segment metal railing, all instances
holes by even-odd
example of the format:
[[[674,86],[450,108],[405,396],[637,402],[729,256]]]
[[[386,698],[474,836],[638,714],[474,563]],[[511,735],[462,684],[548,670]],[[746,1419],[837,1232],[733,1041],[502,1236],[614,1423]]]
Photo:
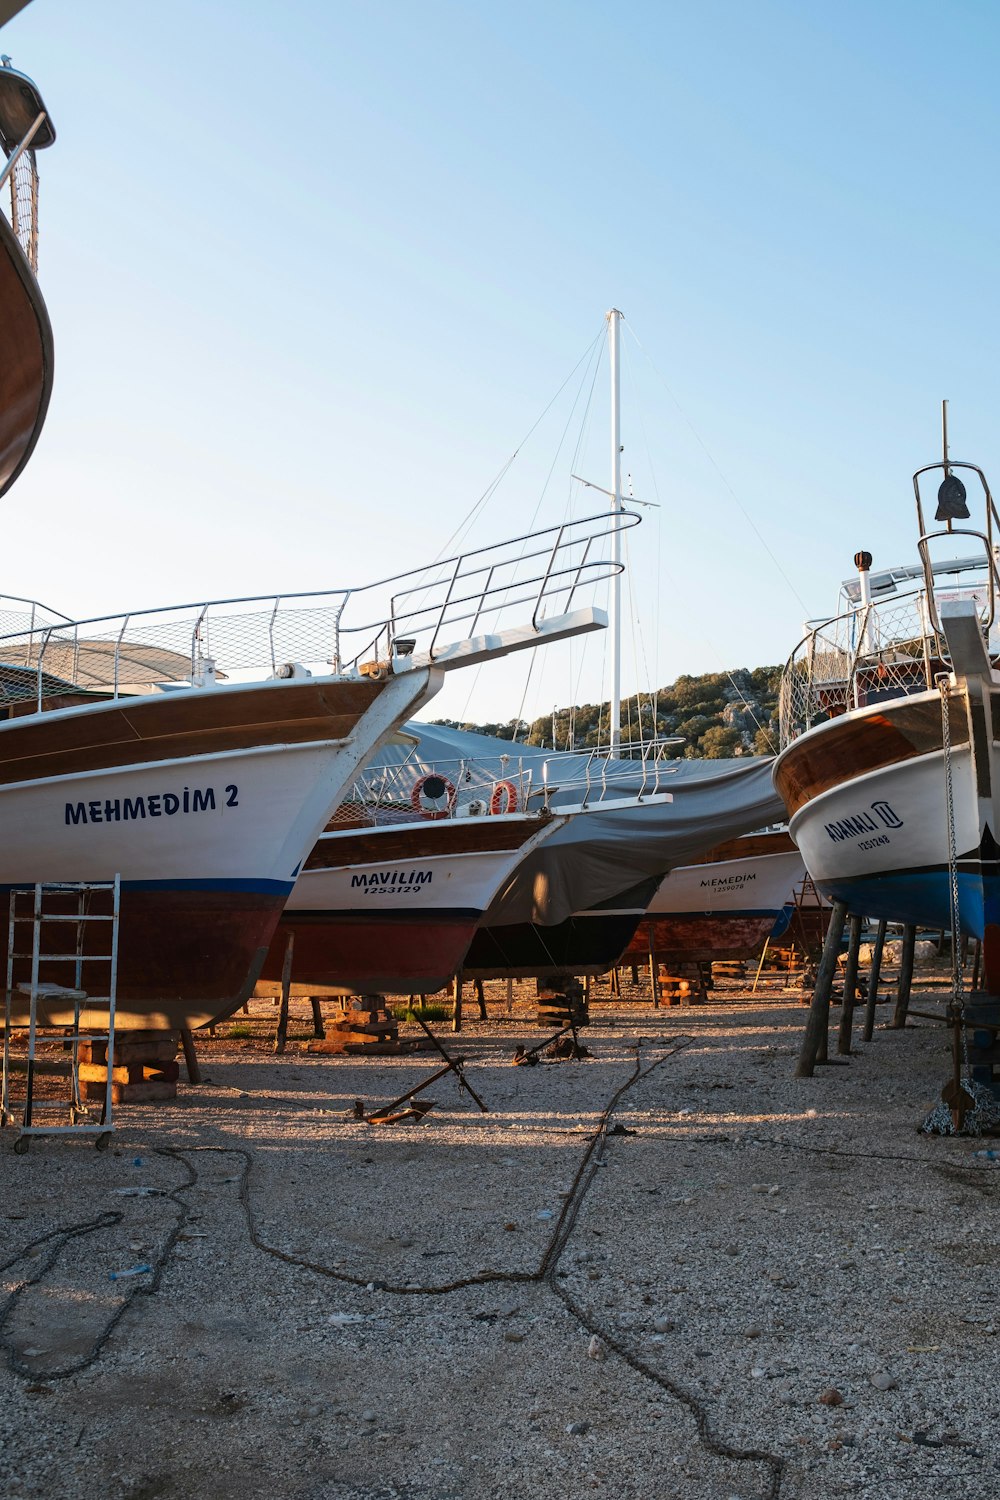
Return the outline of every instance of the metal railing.
[[[779,706],[781,749],[815,724],[849,710],[932,688],[935,672],[951,663],[938,606],[944,599],[966,598],[975,600],[983,636],[992,657],[1000,650],[996,629],[1000,583],[996,537],[1000,521],[984,471],[977,465],[949,458],[946,405],[942,409],[943,460],[919,468],[913,476],[920,568],[902,571],[922,576],[924,588],[862,604],[833,619],[811,627],[786,663],[781,684]],[[982,491],[983,529],[954,522],[971,520],[965,487],[957,471],[976,478]],[[936,530],[928,529],[921,483],[940,473],[946,482],[937,491]],[[978,556],[955,557],[952,551],[956,538],[974,538],[982,548]],[[936,582],[943,574],[969,579],[952,590]],[[936,543],[947,543],[949,556],[935,560]]]
[[[417,751],[399,763],[370,767],[356,779],[349,797],[340,805],[329,826],[332,830],[423,821],[427,818],[459,818],[511,811],[540,811],[556,799],[553,811],[568,805],[590,807],[626,799],[637,803],[668,790],[670,778],[678,774],[678,761],[656,754],[630,763],[610,759],[608,751],[594,749],[589,752],[515,757],[506,752],[483,758],[464,757],[424,759]]]
[[[361,667],[401,670],[413,654],[433,661],[456,641],[501,628],[519,607],[537,630],[547,617],[566,613],[598,584],[621,571],[621,565],[600,554],[600,544],[616,531],[638,524],[640,517],[630,512],[603,512],[485,547],[359,588],[205,602],[72,622],[30,606],[13,627],[0,631],[0,699],[34,698],[40,710],[47,697],[70,688],[110,695],[151,691],[168,685],[209,686],[216,682],[302,675],[356,675]],[[10,624],[0,608],[0,627]]]
[[[11,67],[9,58],[2,59],[3,87],[7,107],[5,123],[8,128],[16,122],[19,135],[15,138],[0,129],[0,201],[7,197],[4,188],[9,188],[9,205],[8,216],[13,232],[33,274],[38,275],[38,175],[36,150],[50,144],[56,136],[32,81]],[[8,113],[12,94],[11,84],[20,90],[19,107]]]
[[[810,628],[785,665],[779,693],[780,744],[782,749],[815,724],[842,712],[933,687],[933,665],[947,660],[943,640],[939,640],[928,611],[926,592],[919,590],[855,609]]]

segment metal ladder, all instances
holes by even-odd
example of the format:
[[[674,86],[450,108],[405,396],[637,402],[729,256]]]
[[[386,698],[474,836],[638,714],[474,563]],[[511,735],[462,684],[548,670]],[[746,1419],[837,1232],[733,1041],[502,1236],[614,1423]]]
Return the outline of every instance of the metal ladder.
[[[28,995],[29,1016],[27,1054],[25,1059],[26,1085],[15,1152],[26,1153],[33,1135],[76,1134],[94,1136],[97,1149],[105,1149],[113,1129],[112,1096],[120,905],[120,875],[109,881],[40,883],[10,889],[0,1105],[0,1127],[18,1124],[11,1094],[13,998]],[[39,1007],[53,1001],[72,1004],[73,1024],[60,1028],[70,1051],[69,1100],[35,1099],[34,1090],[38,1060]],[[98,1120],[94,1120],[80,1088],[80,1043],[106,1043],[106,1086]],[[82,1032],[80,1024],[84,1003],[89,1011],[107,1009],[107,1030]],[[72,986],[41,981],[43,967],[72,964]],[[96,945],[97,951],[87,951],[86,936],[93,923],[110,927],[110,943]],[[95,994],[83,988],[85,966],[89,981],[95,968],[106,972],[106,993]],[[46,952],[45,940],[51,932],[59,935],[59,952]],[[57,1113],[64,1118],[37,1125],[34,1115],[41,1112]],[[31,924],[31,949],[17,946]],[[17,980],[17,973],[30,963],[30,978]]]

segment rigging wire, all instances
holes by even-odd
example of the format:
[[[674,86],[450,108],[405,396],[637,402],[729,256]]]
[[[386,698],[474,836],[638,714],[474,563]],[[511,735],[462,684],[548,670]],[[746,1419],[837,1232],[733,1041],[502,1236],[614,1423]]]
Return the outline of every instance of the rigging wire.
[[[657,513],[655,517],[656,537],[656,554],[654,596],[654,653],[652,678],[650,676],[644,636],[640,633],[647,684],[653,683],[649,693],[652,706],[652,736],[655,741],[658,732],[659,658],[661,623],[662,590],[659,586],[661,572],[663,527],[662,522],[663,506],[640,400],[638,384],[635,378],[628,342],[624,341],[622,345],[624,352],[624,362],[630,384],[634,408],[642,437],[651,481],[656,499]]]
[[[461,536],[465,534],[486,507],[521,452],[582,365],[588,363],[604,332],[600,329],[535,421],[522,438],[496,475],[441,549],[435,561],[439,561],[446,555]]]
[[[580,447],[590,411],[603,348],[603,329],[598,333],[508,461],[501,473],[470,514],[470,523],[475,513],[480,513],[485,501],[494,493],[500,480],[514,462],[525,442],[535,431],[581,366],[585,367],[550,466],[527,528],[529,534],[534,527],[576,412],[590,375],[590,383],[581,421],[581,431],[574,453],[574,463]],[[462,713],[462,722],[465,722],[473,696],[477,688],[483,663],[477,667],[468,691]],[[522,716],[528,685],[532,674],[535,652],[532,656],[518,720]],[[493,619],[495,625],[506,600],[506,595],[498,603]],[[593,359],[593,373],[589,367]]]
[[[625,362],[630,378],[638,421],[643,440],[652,483],[658,506],[662,508],[662,503],[650,446],[640,403],[637,398],[639,393],[626,340],[622,346],[625,352]],[[761,722],[744,691],[739,685],[728,668],[723,665],[720,674],[725,676],[738,696],[738,700],[750,716],[759,731],[765,735],[775,755],[777,750],[769,725]],[[743,508],[725,477],[718,468],[698,434],[681,409],[668,385],[653,363],[633,328],[624,320],[637,344],[645,355],[652,369],[667,389],[679,412],[699,442],[742,510]],[[656,646],[658,662],[659,637],[659,615],[662,590],[657,586],[656,595]],[[725,659],[714,640],[702,631],[703,638],[720,662],[724,663]],[[662,529],[658,525],[657,570],[657,582],[662,571],[660,544],[662,537]],[[654,736],[658,723],[658,707],[659,687],[655,689],[653,715]],[[648,663],[645,656],[645,647],[640,625],[640,638],[643,642],[643,664],[648,676]],[[771,553],[773,561],[781,572],[780,565]],[[803,601],[798,599],[804,611],[806,607]],[[660,679],[657,666],[657,684]],[[760,538],[765,548],[767,544]],[[629,542],[626,537],[626,549]],[[668,575],[666,581],[672,581]],[[752,526],[752,520],[747,516]]]
[[[732,499],[751,528],[784,582],[808,618],[808,608],[752,518],[706,444],[680,404],[671,388],[627,319],[622,319],[653,371],[664,387],[682,419],[699,445]]]

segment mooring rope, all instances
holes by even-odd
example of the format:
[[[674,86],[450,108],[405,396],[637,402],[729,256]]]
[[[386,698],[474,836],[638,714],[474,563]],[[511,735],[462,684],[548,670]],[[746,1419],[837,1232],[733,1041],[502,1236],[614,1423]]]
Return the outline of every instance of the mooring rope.
[[[166,1189],[157,1194],[173,1202],[179,1213],[160,1250],[151,1262],[149,1273],[130,1282],[126,1292],[85,1355],[68,1365],[42,1371],[26,1362],[11,1343],[7,1333],[10,1318],[25,1292],[40,1281],[54,1267],[66,1244],[124,1222],[124,1213],[116,1210],[105,1211],[92,1220],[53,1229],[24,1244],[17,1253],[0,1267],[0,1275],[13,1268],[35,1248],[51,1240],[52,1248],[30,1275],[22,1277],[13,1288],[0,1308],[0,1344],[11,1372],[42,1382],[63,1379],[82,1371],[95,1363],[119,1322],[136,1297],[154,1295],[159,1291],[164,1271],[190,1213],[190,1207],[177,1196],[197,1182],[197,1174],[189,1163],[180,1161],[188,1175],[187,1180],[172,1190]]]

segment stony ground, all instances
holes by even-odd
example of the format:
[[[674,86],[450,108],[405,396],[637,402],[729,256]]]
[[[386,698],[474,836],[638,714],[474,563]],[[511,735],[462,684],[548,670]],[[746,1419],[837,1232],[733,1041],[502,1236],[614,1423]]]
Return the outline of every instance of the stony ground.
[[[1000,1434],[992,1409],[998,1345],[994,1307],[1000,1167],[975,1154],[982,1142],[922,1137],[915,1129],[948,1073],[947,1036],[927,1022],[877,1035],[849,1061],[801,1082],[791,1076],[804,1014],[792,995],[717,992],[710,1006],[655,1011],[636,1002],[597,1005],[588,1061],[512,1068],[513,1046],[537,1041],[525,986],[512,1017],[468,1024],[460,1043],[488,1116],[446,1078],[429,1091],[439,1105],[421,1126],[376,1127],[347,1119],[354,1098],[385,1103],[437,1065],[434,1055],[363,1062],[268,1050],[269,1006],[201,1045],[206,1079],[167,1105],[122,1109],[112,1150],[99,1154],[83,1141],[37,1141],[23,1158],[0,1136],[0,1277],[9,1296],[1,1314],[0,1492],[7,1500],[292,1497],[296,1500],[535,1500],[543,1494],[616,1500],[831,1500],[853,1494],[888,1500],[981,1500],[1000,1483]],[[605,1107],[634,1073],[602,1139],[587,1153]],[[113,1281],[109,1274],[146,1264],[153,1270]]]

